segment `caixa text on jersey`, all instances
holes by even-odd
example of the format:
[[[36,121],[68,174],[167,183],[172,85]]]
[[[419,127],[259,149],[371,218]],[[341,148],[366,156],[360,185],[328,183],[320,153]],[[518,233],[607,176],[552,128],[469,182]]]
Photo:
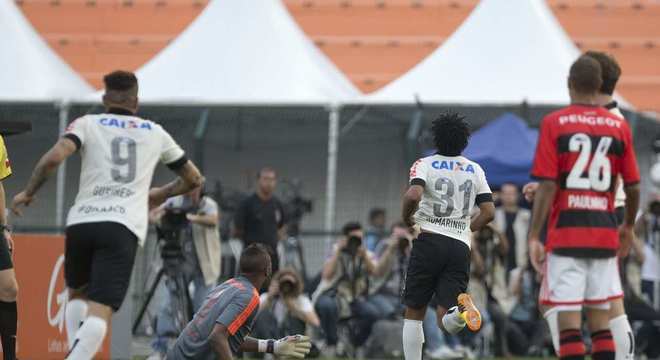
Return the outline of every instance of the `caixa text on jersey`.
[[[98,120],[100,124],[104,126],[115,127],[125,129],[142,129],[151,130],[152,128],[149,122],[130,120],[124,120],[113,118],[102,118]]]

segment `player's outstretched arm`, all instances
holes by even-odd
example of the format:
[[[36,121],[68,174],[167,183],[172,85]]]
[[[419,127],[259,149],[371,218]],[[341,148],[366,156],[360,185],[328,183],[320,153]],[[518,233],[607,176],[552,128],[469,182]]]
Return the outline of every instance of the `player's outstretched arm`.
[[[229,336],[229,332],[226,326],[216,323],[213,330],[209,336],[209,340],[211,347],[219,360],[232,360],[233,356],[229,344],[228,340]]]
[[[280,357],[299,359],[304,359],[311,349],[311,343],[309,337],[301,335],[291,335],[278,340],[262,340],[249,337],[246,337],[241,347],[241,351],[246,352],[259,353],[271,353]]]
[[[12,202],[11,208],[14,213],[18,215],[22,215],[20,208],[22,206],[28,206],[33,200],[36,193],[56,170],[63,161],[77,151],[76,143],[68,138],[64,137],[59,139],[57,143],[46,153],[42,157],[37,164],[27,185],[24,190],[15,196]]]
[[[494,219],[495,211],[494,203],[491,201],[485,201],[478,205],[480,210],[479,214],[471,221],[470,226],[471,231],[477,231],[481,229],[489,223]]]
[[[187,193],[188,192],[203,185],[205,180],[204,178],[196,166],[189,160],[184,164],[175,170],[178,176],[175,180],[161,187],[155,187],[150,190],[149,199],[151,208],[156,207],[163,203],[167,198]]]

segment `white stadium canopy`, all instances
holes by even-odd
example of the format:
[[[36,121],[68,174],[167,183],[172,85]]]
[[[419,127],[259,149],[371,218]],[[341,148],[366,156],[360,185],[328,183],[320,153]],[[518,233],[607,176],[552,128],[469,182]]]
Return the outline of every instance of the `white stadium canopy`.
[[[360,93],[352,84],[313,43],[302,31],[279,0],[216,0],[211,2],[190,26],[167,47],[137,72],[140,83],[140,98],[142,102],[233,104],[327,104],[356,98]]]
[[[0,4],[0,35],[3,51],[0,57],[0,101],[44,101],[63,100],[80,97],[93,91],[92,87],[88,84],[67,64],[56,54],[34,29],[13,1],[3,0]]]
[[[417,95],[422,102],[431,103],[477,104],[511,104],[526,101],[533,104],[564,104],[569,102],[566,80],[571,63],[579,56],[579,52],[556,19],[544,0],[482,0],[458,29],[434,52],[408,72],[383,88],[363,98],[368,103],[389,103],[410,104]]]

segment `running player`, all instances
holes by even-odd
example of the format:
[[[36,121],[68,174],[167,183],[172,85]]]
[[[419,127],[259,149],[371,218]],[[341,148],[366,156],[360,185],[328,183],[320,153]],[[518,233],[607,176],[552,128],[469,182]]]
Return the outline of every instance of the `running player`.
[[[310,352],[311,344],[308,337],[300,335],[288,336],[280,340],[261,340],[249,337],[260,303],[258,291],[271,277],[272,269],[271,259],[268,251],[264,245],[255,243],[244,249],[239,260],[239,276],[229,280],[210,291],[200,309],[183,331],[168,354],[167,360],[182,360],[189,359],[210,360],[214,359],[229,360],[240,351],[254,353],[269,353],[288,358],[303,358]]]
[[[491,191],[487,183],[484,171],[478,164],[462,156],[462,152],[467,145],[470,134],[469,128],[462,115],[446,112],[433,122],[432,131],[437,154],[416,160],[410,171],[410,186],[403,199],[403,218],[408,226],[419,225],[421,232],[414,242],[408,268],[403,298],[406,309],[402,336],[405,360],[421,360],[424,337],[422,324],[427,306],[432,299],[437,308],[438,323],[449,333],[457,333],[466,326],[472,331],[478,331],[481,326],[481,316],[466,291],[469,278],[470,256],[470,244],[473,231],[479,230],[493,219],[495,210]],[[480,208],[479,214],[471,219],[471,212],[475,204]]]
[[[559,353],[560,359],[583,359],[586,351],[580,334],[582,305],[587,306],[587,316],[592,339],[592,356],[594,360],[615,358],[615,346],[609,326],[610,301],[623,296],[618,271],[616,255],[626,256],[631,245],[634,221],[639,201],[639,176],[630,129],[623,119],[612,114],[599,103],[599,94],[602,84],[602,69],[598,61],[584,54],[571,67],[569,76],[570,106],[550,114],[543,119],[532,174],[540,182],[535,198],[529,244],[531,262],[540,273],[545,251],[539,240],[540,232],[552,204],[546,244],[547,255],[540,298],[540,304],[554,306],[558,313]],[[617,221],[614,211],[614,196],[618,175],[624,180],[626,197],[624,219],[617,234]]]
[[[2,344],[3,356],[3,360],[14,360],[16,355],[17,313],[17,301],[16,303],[18,289],[12,259],[13,243],[7,221],[5,206],[5,193],[2,181],[12,174],[11,166],[3,139],[0,135],[0,339]]]
[[[623,298],[612,299],[609,313],[610,319],[609,324],[616,347],[616,360],[633,360],[635,342],[633,333],[624,308]],[[601,52],[589,51],[584,54],[597,60],[601,66],[603,81],[598,96],[597,102],[615,115],[624,118],[617,103],[613,98],[613,93],[621,73],[621,69],[616,60],[611,55]],[[542,306],[541,312],[548,323],[555,351],[559,352],[559,334],[557,322],[557,308],[552,306]],[[624,218],[625,194],[622,181],[618,181],[614,202],[616,218],[619,224],[623,223]],[[523,191],[528,201],[532,201],[539,183],[531,183],[526,185]],[[614,286],[619,286],[616,282],[612,282]]]
[[[107,111],[103,114],[83,116],[71,123],[63,137],[40,159],[25,189],[13,198],[12,210],[20,215],[22,206],[28,206],[35,198],[35,194],[63,161],[78,150],[82,159],[79,189],[74,206],[70,210],[67,221],[65,249],[65,278],[70,298],[65,311],[66,325],[70,349],[67,360],[90,360],[101,346],[112,313],[120,308],[128,287],[138,244],[143,245],[147,232],[148,207],[159,205],[168,197],[187,192],[203,184],[203,177],[168,133],[158,124],[135,116],[138,106],[138,85],[136,76],[130,72],[116,71],[104,76],[105,90],[103,101]],[[176,180],[165,186],[149,190],[154,170],[159,161],[179,175]]]

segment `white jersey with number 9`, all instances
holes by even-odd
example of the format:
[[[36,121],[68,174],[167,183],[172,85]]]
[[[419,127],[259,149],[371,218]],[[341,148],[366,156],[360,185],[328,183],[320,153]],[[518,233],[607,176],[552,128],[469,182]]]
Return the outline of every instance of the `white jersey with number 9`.
[[[159,161],[164,164],[171,164],[183,158],[184,152],[166,131],[158,124],[135,116],[107,114],[87,115],[77,119],[69,125],[65,135],[76,140],[82,160],[79,189],[74,206],[70,209],[66,226],[82,223],[111,221],[123,224],[136,235],[142,245],[146,236],[148,223],[148,195],[155,167]]]
[[[470,227],[472,207],[484,200],[492,201],[492,195],[483,170],[478,164],[462,156],[452,157],[434,155],[417,160],[413,165],[410,172],[410,184],[424,186],[424,191],[417,211],[414,216],[415,221],[423,230],[443,235],[460,240],[470,246],[471,232]]]

